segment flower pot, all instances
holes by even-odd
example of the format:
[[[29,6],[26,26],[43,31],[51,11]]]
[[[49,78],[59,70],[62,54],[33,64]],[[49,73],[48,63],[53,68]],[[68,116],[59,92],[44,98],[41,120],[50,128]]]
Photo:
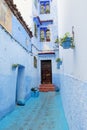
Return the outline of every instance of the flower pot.
[[[64,49],[68,49],[71,48],[71,38],[67,38],[66,41],[62,42],[62,45],[61,45]]]
[[[60,65],[62,65],[62,61],[58,61],[60,62],[57,62],[57,68],[60,69]]]
[[[39,95],[39,91],[37,90],[35,91],[31,91],[31,97],[38,97]]]

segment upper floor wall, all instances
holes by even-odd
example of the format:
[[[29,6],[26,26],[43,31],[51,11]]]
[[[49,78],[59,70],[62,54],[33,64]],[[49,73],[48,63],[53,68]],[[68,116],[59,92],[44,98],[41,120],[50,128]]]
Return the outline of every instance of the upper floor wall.
[[[57,17],[57,0],[34,0],[33,3],[33,15],[34,17],[39,16],[41,20],[55,19],[55,14]]]
[[[34,22],[33,27],[33,32],[35,39],[37,39],[39,47],[42,50],[53,50],[55,45],[55,39],[57,38],[58,34],[58,27],[57,12],[57,6],[56,2],[58,1],[55,0],[38,0],[37,3],[38,6],[37,7],[38,16],[35,16],[33,15],[34,18],[33,19]],[[48,8],[48,12],[46,12],[47,10]],[[36,5],[34,4],[33,4],[34,6]],[[48,7],[49,4],[49,9]],[[41,9],[43,10],[40,10]]]
[[[39,8],[38,13],[41,20],[44,20],[53,19],[52,14],[52,10],[53,2],[50,0],[40,0],[39,3]]]
[[[12,15],[11,11],[7,5],[4,0],[0,0],[0,23],[10,34],[12,31]]]
[[[12,17],[12,36],[25,48],[29,51],[31,51],[31,39],[28,34],[24,28],[14,15]]]
[[[4,0],[0,0],[0,22],[1,26],[3,26],[6,30],[8,32],[12,35],[15,39],[16,40],[18,41],[20,45],[28,51],[31,51],[31,43],[30,45],[31,41],[32,33],[27,26],[20,13],[16,7],[13,3],[13,2],[9,0],[10,1]]]

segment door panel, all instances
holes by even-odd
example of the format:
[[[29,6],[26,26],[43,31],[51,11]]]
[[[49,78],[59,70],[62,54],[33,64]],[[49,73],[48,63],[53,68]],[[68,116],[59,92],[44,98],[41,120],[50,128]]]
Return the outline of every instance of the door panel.
[[[51,84],[52,82],[52,71],[51,64],[51,60],[45,60],[41,61],[41,84]]]

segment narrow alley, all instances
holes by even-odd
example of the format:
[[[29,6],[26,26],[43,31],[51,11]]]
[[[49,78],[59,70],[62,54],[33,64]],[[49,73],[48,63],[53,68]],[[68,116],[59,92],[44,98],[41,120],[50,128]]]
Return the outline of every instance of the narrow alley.
[[[33,98],[33,97],[31,98],[27,101],[25,106],[16,106],[16,109],[7,116],[0,121],[0,130],[68,130],[68,128],[67,124],[63,110],[60,94],[59,92],[47,92],[45,93],[41,92],[39,97]]]
[[[87,8],[87,0],[82,1],[78,0],[15,0],[0,0],[0,130],[87,130],[87,30],[87,14],[86,16]],[[39,96],[37,97],[31,97],[33,96]]]

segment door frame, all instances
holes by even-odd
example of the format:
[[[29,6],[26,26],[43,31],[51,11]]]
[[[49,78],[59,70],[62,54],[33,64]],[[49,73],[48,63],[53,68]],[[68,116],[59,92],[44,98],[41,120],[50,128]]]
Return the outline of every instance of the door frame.
[[[43,59],[45,60],[40,60],[40,73],[41,79],[40,83],[43,84],[42,81],[42,62],[46,61],[50,61],[50,67],[51,79],[50,84],[52,84],[52,60],[51,59],[47,60]],[[45,83],[48,84],[50,83]]]

